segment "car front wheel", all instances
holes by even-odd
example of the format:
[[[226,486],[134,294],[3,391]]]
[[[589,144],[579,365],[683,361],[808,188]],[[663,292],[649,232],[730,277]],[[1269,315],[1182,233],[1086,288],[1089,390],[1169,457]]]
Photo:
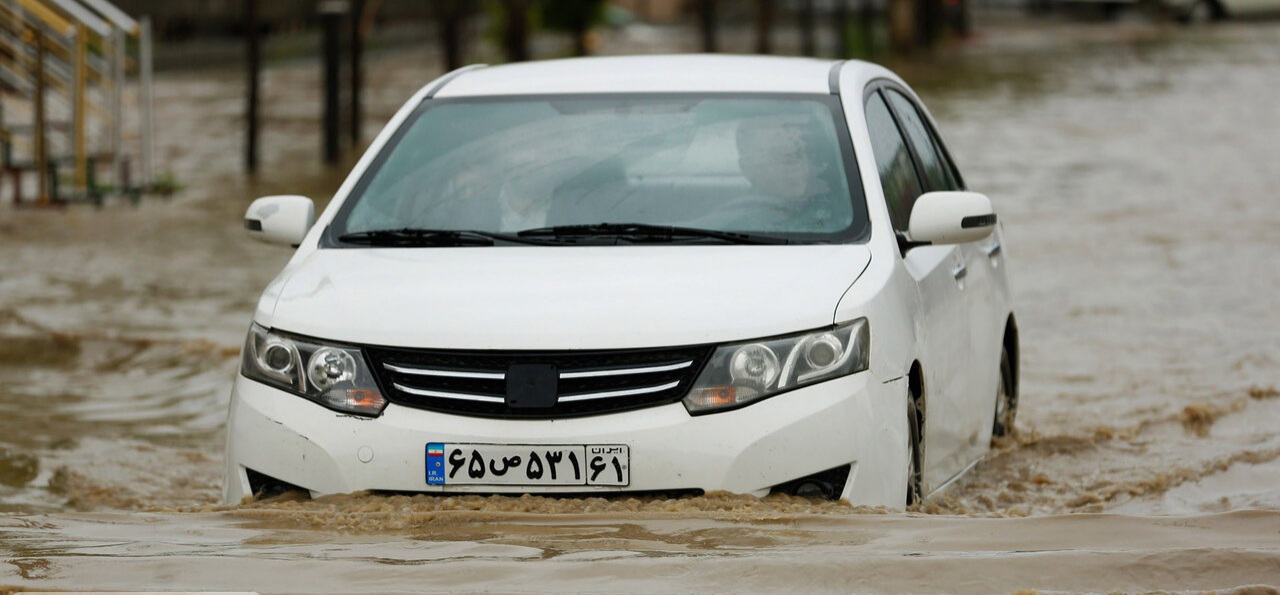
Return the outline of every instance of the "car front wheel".
[[[913,391],[908,394],[907,404],[908,408],[907,414],[908,429],[907,484],[905,504],[909,508],[919,503],[922,498],[922,467],[923,451],[921,446],[923,442],[923,410],[920,396]]]
[[[992,434],[993,438],[1009,436],[1013,434],[1018,401],[1017,397],[1016,382],[1013,376],[1013,367],[1008,348],[1004,347],[1001,356],[999,380],[997,390],[993,429]]]

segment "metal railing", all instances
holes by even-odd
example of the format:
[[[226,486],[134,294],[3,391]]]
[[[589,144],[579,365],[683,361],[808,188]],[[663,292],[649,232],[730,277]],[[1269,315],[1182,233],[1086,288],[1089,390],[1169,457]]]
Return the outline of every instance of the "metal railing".
[[[153,122],[150,21],[146,16],[136,20],[105,0],[0,0],[0,138],[3,150],[3,169],[12,181],[13,203],[22,204],[24,174],[36,175],[36,205],[45,206],[78,199],[101,200],[105,194],[120,193],[135,196],[151,185],[153,178]],[[137,134],[140,141],[131,151],[126,148],[125,94],[130,73],[138,78],[136,102],[140,112]],[[136,153],[141,165],[137,182],[131,181],[129,156]],[[96,175],[102,164],[109,164],[110,185],[99,183]],[[73,167],[69,182],[63,182],[58,170],[68,164]]]

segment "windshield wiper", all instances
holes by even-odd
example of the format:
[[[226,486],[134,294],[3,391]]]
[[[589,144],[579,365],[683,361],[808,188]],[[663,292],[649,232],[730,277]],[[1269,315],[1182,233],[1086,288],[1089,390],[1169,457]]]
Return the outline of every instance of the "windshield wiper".
[[[338,237],[341,242],[376,246],[409,247],[448,247],[471,246],[493,246],[496,241],[501,241],[526,244],[541,244],[546,243],[512,235],[472,230],[451,230],[412,228],[401,228],[347,233]]]
[[[555,238],[569,243],[581,238],[610,238],[631,243],[669,243],[693,239],[712,239],[734,244],[789,244],[789,239],[772,236],[739,233],[697,228],[636,223],[601,223],[597,224],[565,225],[524,230],[516,234],[522,238]]]

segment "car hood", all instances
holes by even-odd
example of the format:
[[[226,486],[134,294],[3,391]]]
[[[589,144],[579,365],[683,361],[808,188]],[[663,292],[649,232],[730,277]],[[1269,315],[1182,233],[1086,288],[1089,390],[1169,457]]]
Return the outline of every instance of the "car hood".
[[[722,342],[783,334],[832,324],[837,302],[870,262],[870,250],[861,245],[735,246],[504,247],[405,249],[320,249],[282,272],[274,309],[260,312],[258,322],[278,329],[329,340],[389,346],[485,350],[602,349],[653,347]]]

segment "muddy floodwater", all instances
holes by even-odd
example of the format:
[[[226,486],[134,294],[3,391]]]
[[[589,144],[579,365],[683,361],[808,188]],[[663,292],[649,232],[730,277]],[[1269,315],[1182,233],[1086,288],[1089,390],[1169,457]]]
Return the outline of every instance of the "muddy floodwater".
[[[1280,23],[1231,23],[1196,29],[1141,22],[990,24],[977,38],[932,59],[890,64],[925,96],[971,188],[990,195],[1002,219],[1024,354],[1018,437],[999,445],[972,474],[917,510],[895,513],[790,497],[755,498],[718,494],[680,499],[572,499],[343,495],[308,501],[286,498],[231,507],[218,505],[226,406],[238,352],[258,293],[288,258],[290,251],[247,241],[240,225],[244,207],[258,195],[301,192],[325,204],[344,173],[319,166],[317,66],[310,62],[275,64],[266,73],[262,173],[254,180],[241,175],[243,76],[233,69],[161,74],[157,81],[159,165],[187,187],[175,198],[46,212],[0,207],[0,592],[12,589],[202,590],[316,593],[465,591],[714,592],[1093,592],[1204,591],[1274,594],[1280,585],[1280,134]],[[426,54],[404,50],[369,57],[368,127],[372,132],[435,70]],[[612,35],[662,35],[656,29]]]

